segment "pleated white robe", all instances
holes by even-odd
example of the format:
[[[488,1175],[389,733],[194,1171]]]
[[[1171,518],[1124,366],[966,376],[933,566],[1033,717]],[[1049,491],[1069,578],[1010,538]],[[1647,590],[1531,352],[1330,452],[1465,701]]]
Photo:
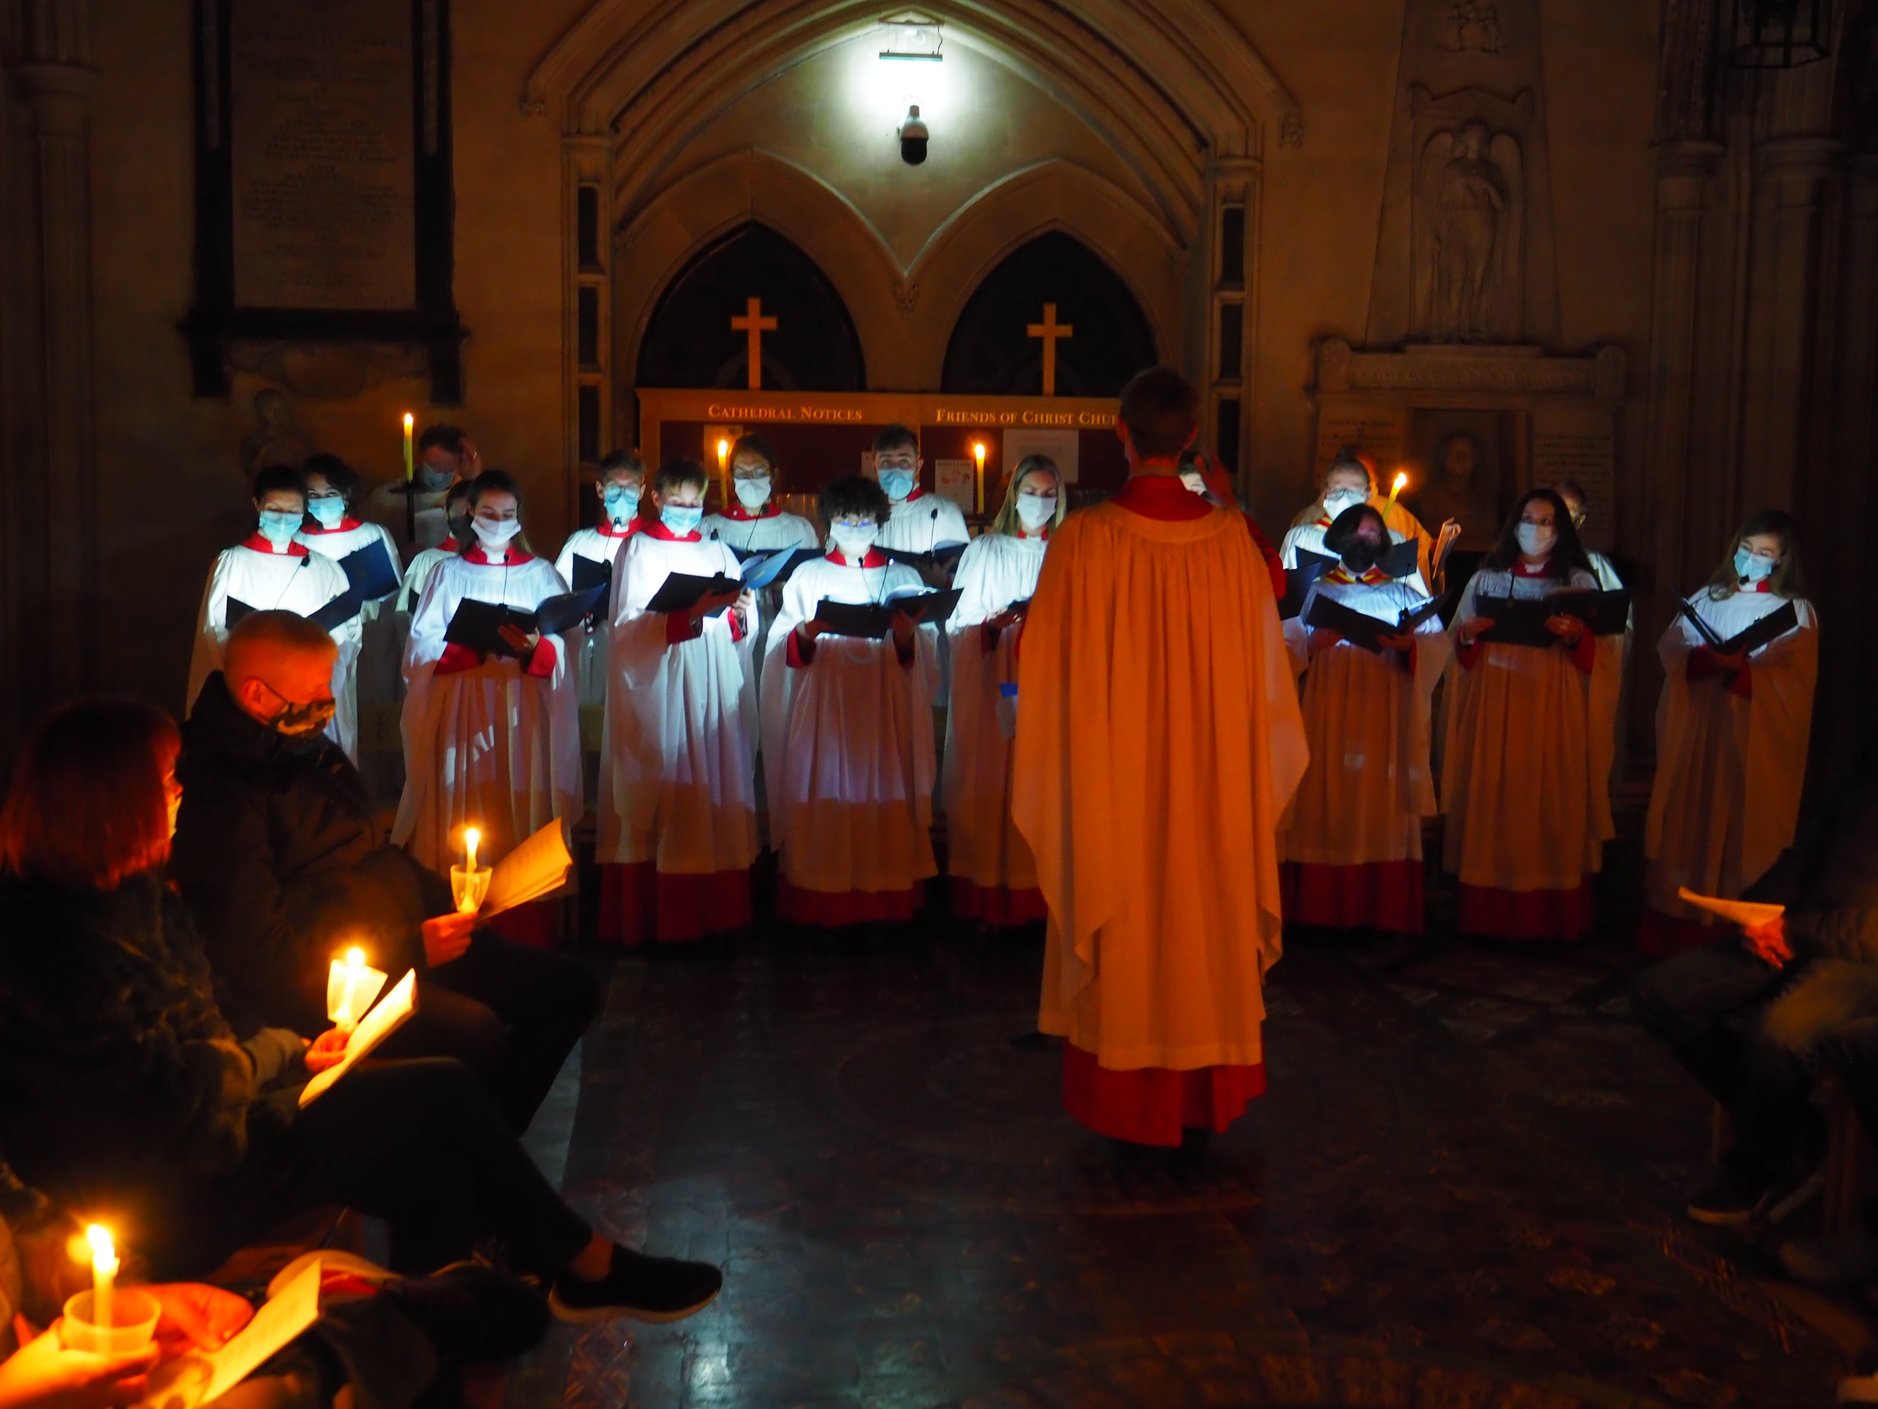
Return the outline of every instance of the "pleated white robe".
[[[753,743],[745,728],[741,705],[743,665],[730,614],[704,619],[700,636],[674,643],[667,638],[671,618],[646,608],[671,573],[736,576],[736,556],[719,542],[663,538],[656,529],[634,534],[616,565],[609,689],[606,708],[596,858],[602,865],[635,867],[651,863],[659,878],[680,877],[741,893],[742,905],[727,906],[694,891],[681,904],[693,914],[666,916],[663,903],[654,909],[651,937],[632,930],[604,938],[691,937],[748,922],[748,871],[758,852]],[[734,916],[731,923],[697,923],[705,909]],[[622,925],[638,918],[638,913],[618,916]],[[634,894],[643,896],[646,888],[635,881]]]
[[[277,551],[258,533],[219,554],[204,587],[186,694],[191,708],[207,677],[222,667],[222,651],[228,636],[227,605],[232,597],[257,611],[284,610],[308,617],[348,590],[346,574],[331,560],[296,543]],[[339,649],[332,680],[336,714],[325,734],[357,760],[356,708],[351,667],[357,661],[361,629],[357,614],[330,632]]]
[[[970,534],[963,512],[951,499],[918,488],[905,499],[892,505],[889,522],[882,527],[878,541],[878,547],[901,552],[922,554],[931,552],[944,544],[968,542]]]
[[[560,636],[543,636],[541,646],[554,652],[551,672],[529,675],[515,658],[492,655],[482,659],[445,643],[445,632],[459,604],[467,598],[530,610],[567,587],[547,561],[511,551],[512,561],[491,564],[479,546],[437,566],[413,616],[403,669],[407,690],[402,717],[407,766],[405,787],[391,837],[427,866],[444,873],[460,853],[460,829],[471,824],[482,830],[482,854],[495,861],[536,830],[559,816],[571,845],[572,829],[582,816],[577,700],[567,644]]]
[[[708,515],[699,528],[704,539],[718,541],[745,555],[791,548],[812,548],[821,546],[814,527],[805,517],[783,511],[772,501],[761,514],[751,515],[738,504],[725,512]],[[747,634],[737,643],[744,669],[742,700],[746,731],[752,742],[760,739],[760,682],[770,626],[781,607],[782,586],[773,586],[758,594],[761,609],[758,631]]]
[[[1796,601],[1800,626],[1749,655],[1745,682],[1730,683],[1718,674],[1690,679],[1691,657],[1704,642],[1696,628],[1678,615],[1658,644],[1666,679],[1657,712],[1657,767],[1645,828],[1646,898],[1651,910],[1677,921],[1707,921],[1677,899],[1677,888],[1733,899],[1764,874],[1794,837],[1807,761],[1818,657],[1818,620],[1809,602]],[[1718,600],[1701,591],[1690,600],[1716,634],[1725,641],[1788,601],[1770,592],[1738,591]]]
[[[1451,656],[1450,642],[1437,614],[1420,623],[1407,669],[1399,653],[1376,654],[1342,640],[1311,657],[1303,617],[1284,622],[1286,644],[1302,677],[1300,703],[1311,757],[1278,844],[1286,869],[1287,917],[1313,924],[1421,933],[1422,822],[1437,811],[1429,754],[1432,693]],[[1405,581],[1355,582],[1323,577],[1315,591],[1359,613],[1390,623],[1427,603],[1427,597]]]
[[[403,641],[394,610],[396,588],[391,595],[361,603],[358,639],[349,650],[343,643],[340,664],[347,681],[345,692],[335,691],[335,722],[342,738],[361,739],[361,720],[371,711],[388,709],[396,702]],[[357,551],[381,543],[395,572],[401,568],[401,556],[395,541],[382,526],[349,517],[333,530],[302,530],[295,541],[336,563]],[[346,750],[356,763],[361,762],[361,750],[356,745]]]
[[[901,663],[893,641],[822,635],[806,663],[792,664],[791,634],[826,599],[849,603],[883,602],[925,590],[916,570],[871,554],[862,567],[827,559],[802,564],[784,590],[782,607],[770,634],[762,685],[763,754],[773,847],[780,853],[783,912],[788,919],[830,924],[908,918],[917,908],[921,884],[936,873],[930,830],[936,763],[931,706],[938,680],[934,627],[916,630],[912,662]]]
[[[1471,666],[1458,651],[1448,673],[1448,700],[1440,795],[1446,819],[1444,866],[1462,882],[1460,925],[1463,931],[1516,938],[1576,938],[1589,926],[1588,877],[1601,869],[1602,843],[1612,836],[1607,773],[1600,776],[1593,742],[1595,676],[1619,669],[1622,637],[1595,638],[1588,675],[1562,645],[1534,648],[1495,643],[1491,630],[1479,637]],[[1484,568],[1468,583],[1454,618],[1455,632],[1475,615],[1476,595],[1541,599],[1558,591],[1596,589],[1595,576],[1577,568],[1567,581]]]
[[[1033,595],[1047,549],[1047,538],[988,533],[973,541],[961,558],[954,584],[963,594],[947,625],[953,666],[941,776],[942,808],[946,818],[947,862],[955,913],[997,923],[1018,924],[1045,917],[1035,860],[1010,816],[1011,759],[1014,743],[1000,723],[1001,688],[1016,681],[1016,646],[1021,627],[1011,627],[989,638],[984,622]]]

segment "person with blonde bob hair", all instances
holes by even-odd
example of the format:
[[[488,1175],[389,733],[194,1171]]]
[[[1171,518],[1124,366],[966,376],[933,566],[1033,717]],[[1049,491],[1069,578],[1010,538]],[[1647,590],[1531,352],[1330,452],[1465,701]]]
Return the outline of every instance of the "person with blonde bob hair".
[[[1063,522],[1067,500],[1057,465],[1045,455],[1025,456],[1008,479],[1004,500],[987,533],[974,540],[961,556],[955,583],[962,596],[947,626],[953,665],[941,783],[942,804],[947,820],[948,863],[954,912],[991,925],[1018,925],[1046,918],[1033,855],[1011,820],[1009,796],[1014,729],[1011,709],[1016,678],[1016,645],[1025,609],[1036,585],[1052,532]]]

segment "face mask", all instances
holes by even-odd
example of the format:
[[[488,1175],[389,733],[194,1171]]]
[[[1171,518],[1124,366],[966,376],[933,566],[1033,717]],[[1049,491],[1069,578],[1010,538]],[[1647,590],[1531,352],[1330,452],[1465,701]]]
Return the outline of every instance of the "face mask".
[[[308,511],[321,527],[330,530],[338,527],[345,517],[346,505],[343,498],[314,498],[308,502]]]
[[[492,548],[501,548],[521,532],[520,519],[495,520],[476,518],[471,521],[473,529],[478,539],[486,546]]]
[[[666,505],[661,508],[661,522],[665,528],[677,535],[684,536],[697,529],[703,517],[703,510],[701,506]]]
[[[876,542],[879,530],[877,525],[858,526],[834,525],[831,531],[834,540],[843,557],[851,562],[857,562],[863,558]]]
[[[1360,577],[1374,567],[1381,557],[1381,546],[1363,538],[1355,538],[1347,545],[1342,554],[1343,565],[1353,574]]]
[[[1521,522],[1517,528],[1517,541],[1522,552],[1535,557],[1548,553],[1556,543],[1556,531],[1551,527]]]
[[[1774,559],[1754,554],[1748,549],[1744,547],[1737,549],[1734,555],[1734,566],[1738,579],[1757,583],[1769,577],[1778,565]]]
[[[757,511],[766,504],[770,498],[772,481],[768,476],[749,479],[737,479],[733,481],[733,488],[741,504],[750,511]]]
[[[455,482],[456,476],[452,470],[437,468],[426,464],[419,466],[417,472],[421,488],[428,492],[441,492],[448,489]]]
[[[636,514],[642,491],[638,488],[618,485],[605,488],[603,495],[603,505],[610,521],[616,526],[622,525]]]
[[[1361,491],[1347,488],[1336,490],[1325,496],[1324,504],[1328,516],[1334,520],[1341,513],[1352,507],[1366,502],[1367,495]]]
[[[258,531],[275,548],[286,548],[302,526],[304,516],[298,513],[283,511],[262,511],[258,517]]]
[[[267,719],[268,726],[282,736],[291,739],[306,739],[324,730],[333,717],[336,706],[332,699],[298,703],[288,702],[262,680],[262,685],[281,702],[281,708]]]
[[[1057,496],[1020,495],[1016,502],[1017,517],[1026,530],[1035,530],[1054,517],[1058,501]]]
[[[906,499],[914,487],[915,476],[913,471],[902,469],[881,469],[879,473],[879,483],[890,501],[894,503],[899,503]]]

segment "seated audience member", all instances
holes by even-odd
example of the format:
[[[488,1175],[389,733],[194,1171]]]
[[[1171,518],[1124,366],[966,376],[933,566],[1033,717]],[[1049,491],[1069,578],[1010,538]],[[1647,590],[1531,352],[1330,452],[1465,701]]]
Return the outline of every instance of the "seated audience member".
[[[518,1131],[525,1128],[597,1009],[598,987],[586,965],[563,955],[512,945],[454,912],[449,882],[387,844],[357,769],[318,732],[330,708],[330,642],[318,628],[288,613],[256,613],[231,634],[224,670],[209,679],[185,727],[177,774],[188,794],[179,814],[171,872],[205,933],[209,958],[237,1016],[313,1036],[324,1028],[326,978],[331,957],[352,942],[363,946],[373,965],[395,976],[414,966],[420,975],[418,1012],[387,1048],[398,1055],[456,1056],[483,1078]]]
[[[402,1278],[346,1254],[338,1254],[343,1281],[335,1280],[334,1255],[324,1250],[320,1316],[308,1333],[269,1358],[233,1391],[216,1401],[220,1409],[288,1409],[328,1405],[347,1387],[355,1404],[395,1409],[421,1402],[436,1409],[454,1400],[456,1367],[511,1359],[536,1344],[546,1329],[547,1311],[537,1291],[487,1266],[471,1262],[430,1277]],[[68,1254],[81,1223],[0,1166],[0,1405],[8,1409],[81,1409],[130,1403],[146,1395],[152,1370],[191,1351],[213,1352],[247,1325],[256,1309],[243,1294],[205,1283],[144,1283],[133,1251],[118,1282],[155,1299],[161,1312],[152,1344],[121,1356],[102,1356],[64,1347],[57,1319],[67,1298],[91,1285],[90,1269]]]
[[[21,1178],[65,1207],[108,1221],[157,1279],[199,1277],[282,1220],[339,1202],[388,1221],[392,1266],[422,1272],[468,1257],[479,1237],[498,1238],[516,1272],[541,1276],[562,1319],[594,1321],[621,1314],[671,1320],[707,1305],[722,1281],[714,1266],[647,1257],[598,1237],[551,1189],[483,1090],[459,1063],[440,1059],[362,1064],[302,1109],[297,1101],[306,1075],[339,1062],[348,1037],[328,1029],[309,1045],[292,1032],[249,1025],[234,1029],[222,1012],[189,911],[163,881],[173,820],[184,793],[173,771],[181,739],[168,715],[136,702],[101,700],[65,706],[28,739],[0,814],[0,905],[11,924],[0,944],[0,1142]]]
[[[1786,914],[1768,925],[1734,932],[1646,969],[1633,990],[1632,1004],[1644,1025],[1668,1042],[1683,1065],[1731,1115],[1736,1138],[1705,1187],[1689,1200],[1689,1217],[1708,1224],[1742,1224],[1769,1207],[1811,1170],[1821,1149],[1818,1118],[1808,1098],[1822,1047],[1859,1019],[1878,1017],[1878,790],[1868,769],[1832,803],[1808,817],[1793,845],[1749,893],[1749,899],[1786,905]],[[1869,1117],[1878,1117],[1878,1063],[1860,1046],[1847,1083]]]

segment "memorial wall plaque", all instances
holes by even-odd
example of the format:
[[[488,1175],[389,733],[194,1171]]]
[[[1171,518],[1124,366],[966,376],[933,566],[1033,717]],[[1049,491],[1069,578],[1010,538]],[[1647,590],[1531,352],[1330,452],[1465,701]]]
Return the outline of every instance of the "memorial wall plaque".
[[[253,308],[394,310],[415,307],[415,149],[413,139],[413,34],[409,10],[383,0],[243,0],[232,7],[229,41],[235,294],[237,305]]]
[[[1315,457],[1316,473],[1320,479],[1345,446],[1369,454],[1378,464],[1380,473],[1386,478],[1403,455],[1407,416],[1400,406],[1354,406],[1325,404],[1319,416]]]

